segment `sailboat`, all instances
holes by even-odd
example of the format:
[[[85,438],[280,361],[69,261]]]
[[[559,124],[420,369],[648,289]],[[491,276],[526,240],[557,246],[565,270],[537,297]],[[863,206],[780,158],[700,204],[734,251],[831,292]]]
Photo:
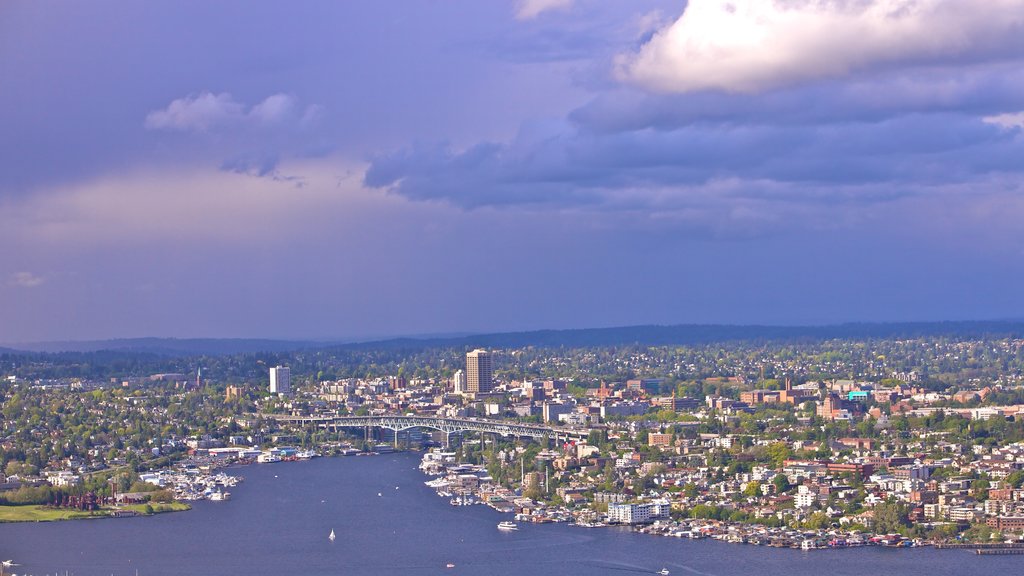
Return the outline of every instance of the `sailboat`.
[[[329,535],[329,540],[333,542],[334,540],[335,542],[336,536],[334,530],[332,529]]]

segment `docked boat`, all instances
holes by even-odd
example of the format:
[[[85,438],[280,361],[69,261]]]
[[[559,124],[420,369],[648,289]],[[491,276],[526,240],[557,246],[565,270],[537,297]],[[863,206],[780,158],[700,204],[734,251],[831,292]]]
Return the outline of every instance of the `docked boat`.
[[[509,521],[501,521],[497,526],[499,530],[507,531],[511,531],[518,530],[518,526],[516,523]]]

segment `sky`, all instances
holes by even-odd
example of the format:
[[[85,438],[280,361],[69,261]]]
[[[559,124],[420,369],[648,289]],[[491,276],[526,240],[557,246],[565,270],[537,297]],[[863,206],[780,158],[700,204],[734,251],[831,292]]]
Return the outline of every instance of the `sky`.
[[[0,4],[0,343],[152,336],[183,337],[364,338],[398,335],[683,323],[777,324],[1022,318],[1024,310],[1024,0],[594,0],[308,1],[6,1]]]

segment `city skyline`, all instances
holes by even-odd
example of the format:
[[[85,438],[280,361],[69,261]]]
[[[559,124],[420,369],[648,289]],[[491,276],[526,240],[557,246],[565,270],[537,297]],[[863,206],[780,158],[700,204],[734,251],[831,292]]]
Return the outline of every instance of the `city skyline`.
[[[0,138],[0,343],[143,337],[332,339],[662,324],[814,325],[853,322],[1013,319],[1024,317],[1016,287],[1024,280],[1024,162],[1024,48],[1016,36],[1024,21],[1024,0],[998,0],[982,9],[949,0],[785,3],[760,0],[606,3],[584,0],[367,4],[239,2],[72,5],[15,0],[0,10]]]

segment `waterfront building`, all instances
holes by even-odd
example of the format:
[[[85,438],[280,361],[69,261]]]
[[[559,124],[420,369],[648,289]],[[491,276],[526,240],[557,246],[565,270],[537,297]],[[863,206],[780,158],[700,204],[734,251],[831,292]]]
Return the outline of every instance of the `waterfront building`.
[[[640,503],[608,503],[608,522],[622,524],[641,524],[669,518],[670,514],[670,504],[662,501]]]
[[[493,366],[491,353],[483,349],[476,349],[466,354],[466,391],[470,393],[489,393],[493,388]]]
[[[291,393],[290,378],[290,367],[276,366],[269,369],[270,387],[271,394],[288,395]]]

